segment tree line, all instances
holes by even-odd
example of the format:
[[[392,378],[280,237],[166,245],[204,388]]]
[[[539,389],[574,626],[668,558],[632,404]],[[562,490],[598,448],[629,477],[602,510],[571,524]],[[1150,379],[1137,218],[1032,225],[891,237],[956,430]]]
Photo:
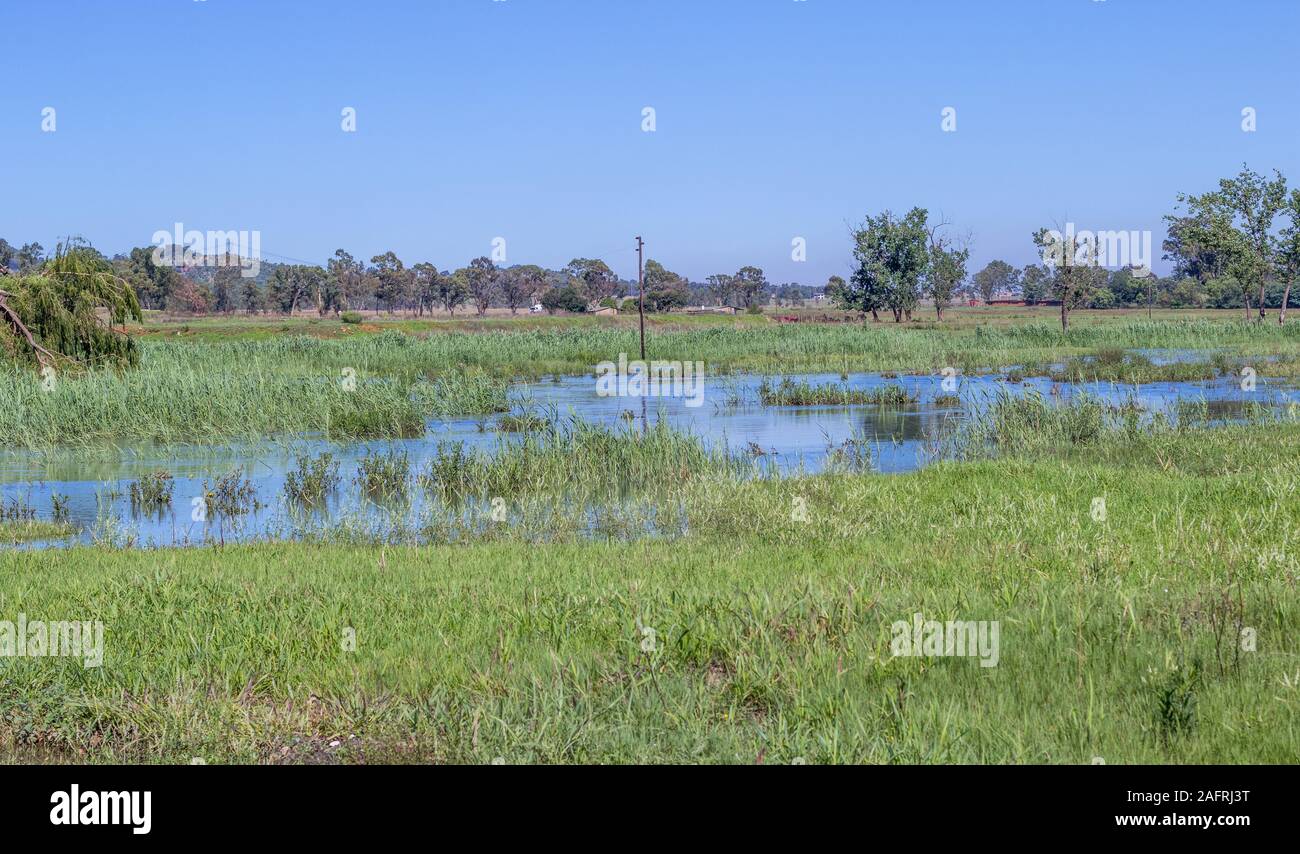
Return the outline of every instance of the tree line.
[[[827,284],[827,294],[843,308],[880,320],[880,312],[891,311],[896,322],[908,321],[922,297],[932,300],[938,320],[956,297],[978,297],[988,304],[1001,294],[1032,304],[1060,305],[1062,329],[1068,330],[1070,312],[1075,309],[1156,305],[1173,308],[1243,308],[1247,319],[1263,320],[1270,308],[1278,308],[1278,323],[1285,323],[1291,289],[1300,269],[1300,188],[1288,189],[1285,177],[1276,170],[1270,179],[1244,165],[1237,176],[1221,179],[1217,189],[1199,194],[1179,194],[1176,211],[1165,217],[1168,233],[1162,243],[1163,259],[1174,263],[1171,275],[1165,277],[1131,266],[1107,268],[1099,236],[1074,235],[1043,227],[1031,235],[1039,261],[1019,269],[998,258],[967,279],[968,249],[942,236],[947,223],[930,224],[928,211],[916,207],[900,218],[889,212],[867,217],[853,232],[853,272],[848,280],[834,275]]]
[[[459,312],[485,315],[489,308],[507,308],[513,313],[539,305],[548,312],[583,312],[602,307],[637,310],[637,282],[622,279],[601,259],[575,258],[559,271],[530,264],[501,267],[487,257],[474,258],[466,267],[446,271],[429,262],[408,264],[391,251],[371,257],[368,263],[339,248],[325,265],[262,262],[257,276],[241,276],[240,258],[227,257],[224,264],[202,263],[184,268],[156,262],[154,247],[140,247],[105,260],[121,280],[130,284],[143,308],[189,314],[246,312],[285,314],[312,309],[323,315],[363,309],[424,315],[440,309],[454,316]],[[813,296],[814,288],[793,283],[771,284],[760,267],[745,266],[735,273],[709,276],[705,282],[693,282],[651,258],[644,266],[645,307],[648,312],[665,312],[693,305],[713,305],[747,309],[768,301],[793,304]],[[0,238],[0,273],[26,274],[40,269],[45,260],[43,248],[37,242],[16,250]]]

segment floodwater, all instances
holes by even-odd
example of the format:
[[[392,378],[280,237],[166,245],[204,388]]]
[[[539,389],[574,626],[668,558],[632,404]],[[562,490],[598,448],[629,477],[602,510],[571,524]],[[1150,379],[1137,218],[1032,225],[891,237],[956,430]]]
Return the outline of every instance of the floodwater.
[[[49,519],[52,495],[66,496],[69,518],[78,533],[61,541],[23,544],[20,548],[38,548],[107,539],[149,547],[293,536],[302,514],[283,500],[285,476],[300,456],[330,452],[341,464],[342,488],[318,514],[320,522],[342,513],[381,517],[396,511],[368,501],[352,483],[358,459],[368,452],[398,449],[408,453],[413,474],[421,470],[443,440],[489,449],[514,440],[491,427],[499,416],[430,421],[425,436],[416,439],[339,443],[309,437],[214,448],[206,446],[127,447],[98,454],[0,452],[0,500],[35,507],[39,518]],[[1247,402],[1278,406],[1300,398],[1292,385],[1260,377],[1254,390],[1244,391],[1239,380],[1231,377],[1201,382],[1119,385],[1111,383],[1058,384],[1043,376],[1012,384],[1004,376],[958,377],[956,390],[940,376],[913,376],[813,374],[793,377],[813,384],[836,383],[858,390],[900,384],[919,402],[899,407],[872,405],[793,407],[762,406],[758,399],[759,375],[706,377],[700,406],[688,406],[685,398],[600,397],[593,376],[564,378],[518,385],[512,392],[516,410],[632,429],[662,421],[739,453],[761,453],[762,460],[777,473],[820,470],[831,450],[852,439],[868,444],[873,469],[883,473],[907,472],[926,464],[966,416],[1004,391],[1014,394],[1038,393],[1062,401],[1084,393],[1116,405],[1136,401],[1144,411],[1172,413],[1180,401],[1207,401],[1211,417],[1229,420]],[[256,489],[262,508],[233,522],[219,518],[195,522],[205,485],[238,468]],[[160,468],[174,477],[173,505],[158,515],[136,512],[128,495],[133,481]],[[414,488],[411,503],[399,512],[419,514],[421,498]],[[936,396],[955,394],[961,403],[939,405]]]

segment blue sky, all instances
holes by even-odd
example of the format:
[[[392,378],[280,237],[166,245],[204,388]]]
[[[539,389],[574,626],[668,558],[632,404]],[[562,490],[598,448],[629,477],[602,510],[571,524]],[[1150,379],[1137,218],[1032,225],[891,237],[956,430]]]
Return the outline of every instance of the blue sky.
[[[0,235],[14,243],[80,234],[109,254],[144,244],[177,221],[192,229],[259,229],[264,257],[322,261],[339,246],[366,258],[391,248],[405,260],[456,268],[505,237],[509,262],[561,266],[574,256],[603,257],[623,276],[635,276],[634,235],[644,234],[649,256],[694,279],[756,263],[773,282],[819,283],[850,268],[848,225],[870,212],[922,205],[971,238],[972,272],[996,256],[1020,265],[1032,259],[1031,231],[1069,221],[1090,229],[1153,229],[1158,243],[1177,192],[1205,190],[1244,162],[1300,180],[1300,67],[1293,60],[1300,4],[1289,0],[1026,0],[877,2],[858,0],[7,0],[0,37]],[[791,261],[792,238],[807,240],[807,262]],[[56,132],[41,132],[42,108],[56,108]],[[1241,110],[1257,110],[1257,132],[1241,131]],[[357,111],[356,133],[339,128],[345,106]],[[941,131],[941,110],[957,110],[957,131]],[[642,132],[642,109],[656,109],[656,132]]]

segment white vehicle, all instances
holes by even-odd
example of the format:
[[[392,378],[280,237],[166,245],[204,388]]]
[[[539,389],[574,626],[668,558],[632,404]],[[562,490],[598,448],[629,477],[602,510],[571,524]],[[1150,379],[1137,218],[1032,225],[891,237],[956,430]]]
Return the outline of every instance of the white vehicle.
[[[542,313],[544,310],[543,306],[539,303],[535,303],[530,309],[530,313]]]

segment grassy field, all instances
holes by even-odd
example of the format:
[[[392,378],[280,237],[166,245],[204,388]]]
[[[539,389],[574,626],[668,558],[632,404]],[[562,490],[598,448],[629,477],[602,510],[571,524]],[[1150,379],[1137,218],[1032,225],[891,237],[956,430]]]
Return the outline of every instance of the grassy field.
[[[673,494],[688,523],[682,536],[539,543],[505,529],[460,546],[386,547],[290,543],[150,552],[84,548],[34,554],[0,553],[0,619],[99,620],[105,625],[102,667],[67,658],[12,658],[0,664],[0,755],[45,761],[274,762],[1094,762],[1291,762],[1300,750],[1300,426],[1286,423],[1205,429],[1077,429],[1078,413],[1044,425],[1041,413],[1005,414],[994,459],[942,464],[905,476],[837,474],[779,480],[704,475],[679,484]],[[995,668],[966,657],[894,657],[890,627],[918,613],[927,619],[999,621],[1000,651]]]
[[[311,432],[345,439],[419,434],[428,416],[496,413],[508,409],[507,384],[513,380],[591,373],[596,363],[639,351],[635,318],[507,317],[448,320],[396,318],[355,326],[318,318],[202,318],[180,324],[154,319],[143,328],[142,366],[126,374],[103,371],[57,378],[52,385],[30,371],[0,371],[0,443],[33,449],[143,441],[212,443]],[[953,311],[945,324],[778,323],[765,316],[712,317],[666,316],[651,320],[647,353],[654,359],[704,361],[711,376],[740,371],[781,374],[813,371],[935,373],[949,366],[969,375],[1014,369],[1020,374],[1132,382],[1213,377],[1252,363],[1260,375],[1300,375],[1300,325],[1246,324],[1222,314],[1176,313],[1150,321],[1135,312],[1081,312],[1069,335],[1062,335],[1044,309]],[[1183,364],[1157,365],[1144,356],[1123,353],[1135,347],[1202,351]]]

